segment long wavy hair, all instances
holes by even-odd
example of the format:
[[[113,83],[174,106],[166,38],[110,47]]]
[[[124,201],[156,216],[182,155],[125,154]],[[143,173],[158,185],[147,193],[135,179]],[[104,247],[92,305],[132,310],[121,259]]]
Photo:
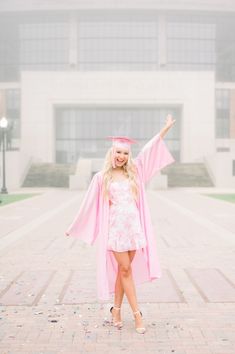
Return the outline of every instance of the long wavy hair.
[[[132,193],[135,200],[139,199],[138,198],[138,194],[139,190],[137,182],[137,170],[135,165],[133,161],[131,150],[129,150],[128,159],[126,163],[124,164],[123,168],[126,178],[129,178]],[[103,189],[104,197],[108,199],[108,192],[110,184],[112,181],[112,161],[113,147],[111,147],[107,152],[105,156],[105,158],[102,170],[101,169],[103,176]]]

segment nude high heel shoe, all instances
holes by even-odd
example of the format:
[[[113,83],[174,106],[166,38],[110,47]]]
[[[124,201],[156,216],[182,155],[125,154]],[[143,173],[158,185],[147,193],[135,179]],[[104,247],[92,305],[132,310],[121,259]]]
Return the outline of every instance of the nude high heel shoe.
[[[112,313],[112,311],[113,309],[118,310],[120,311],[120,307],[118,307],[114,305],[114,307],[113,305],[110,309],[110,311],[112,315],[112,322],[115,327],[121,328],[123,325],[122,321],[115,321],[114,317]]]
[[[144,334],[146,332],[146,328],[144,327],[136,327],[135,329],[137,333],[142,334]],[[140,314],[142,317],[142,312],[138,310],[134,312],[133,311],[134,317],[136,314]]]

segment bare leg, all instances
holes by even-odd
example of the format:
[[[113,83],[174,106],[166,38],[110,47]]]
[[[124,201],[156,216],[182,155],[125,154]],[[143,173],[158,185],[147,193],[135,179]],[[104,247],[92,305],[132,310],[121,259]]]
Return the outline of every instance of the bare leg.
[[[121,279],[120,269],[120,265],[118,265],[118,271],[115,286],[115,291],[114,304],[119,307],[121,307],[124,295],[124,291]],[[115,311],[117,310],[113,309],[113,315],[115,315],[115,320],[117,321],[121,321],[121,315],[120,311]],[[134,258],[135,254],[135,251],[128,251],[130,260],[131,263]]]
[[[124,294],[124,291],[123,286],[121,281],[120,266],[121,265],[118,265],[118,271],[115,286],[115,299],[114,303],[118,306],[120,307],[122,303]],[[135,251],[128,251],[130,260],[131,263],[134,258],[135,254]]]
[[[135,254],[135,251],[117,252],[113,251],[116,260],[120,269],[120,278],[123,288],[133,312],[137,311],[138,310],[138,306],[135,288],[135,286],[132,275],[131,262],[131,256],[133,260],[133,258]],[[137,315],[135,316],[136,326],[138,327],[142,327],[143,325],[141,315]]]

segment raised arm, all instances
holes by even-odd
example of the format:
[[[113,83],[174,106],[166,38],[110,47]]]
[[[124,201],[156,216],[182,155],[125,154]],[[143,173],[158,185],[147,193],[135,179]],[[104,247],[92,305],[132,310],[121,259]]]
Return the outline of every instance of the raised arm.
[[[166,123],[164,127],[150,140],[143,147],[138,155],[135,160],[136,165],[141,175],[143,181],[146,183],[159,171],[166,166],[174,162],[175,160],[169,151],[163,139],[168,130],[172,127],[176,120],[173,120],[171,115],[168,115],[166,119]]]
[[[176,120],[173,120],[172,116],[169,113],[166,118],[166,123],[164,127],[163,127],[159,133],[162,139],[165,136],[168,131],[174,124]]]

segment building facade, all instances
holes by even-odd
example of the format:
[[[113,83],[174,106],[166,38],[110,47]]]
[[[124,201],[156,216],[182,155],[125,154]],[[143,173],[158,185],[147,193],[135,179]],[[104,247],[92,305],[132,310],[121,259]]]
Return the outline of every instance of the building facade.
[[[111,143],[104,138],[108,135],[127,135],[139,140],[139,145],[134,147],[133,154],[164,125],[166,114],[172,113],[177,122],[165,139],[177,162],[205,162],[217,186],[235,186],[235,5],[233,1],[207,0],[198,4],[197,0],[179,1],[80,1],[19,1],[0,2],[0,114],[8,118],[7,146],[9,153],[9,165],[18,170],[21,179],[31,162],[75,163],[81,157],[102,158]]]

